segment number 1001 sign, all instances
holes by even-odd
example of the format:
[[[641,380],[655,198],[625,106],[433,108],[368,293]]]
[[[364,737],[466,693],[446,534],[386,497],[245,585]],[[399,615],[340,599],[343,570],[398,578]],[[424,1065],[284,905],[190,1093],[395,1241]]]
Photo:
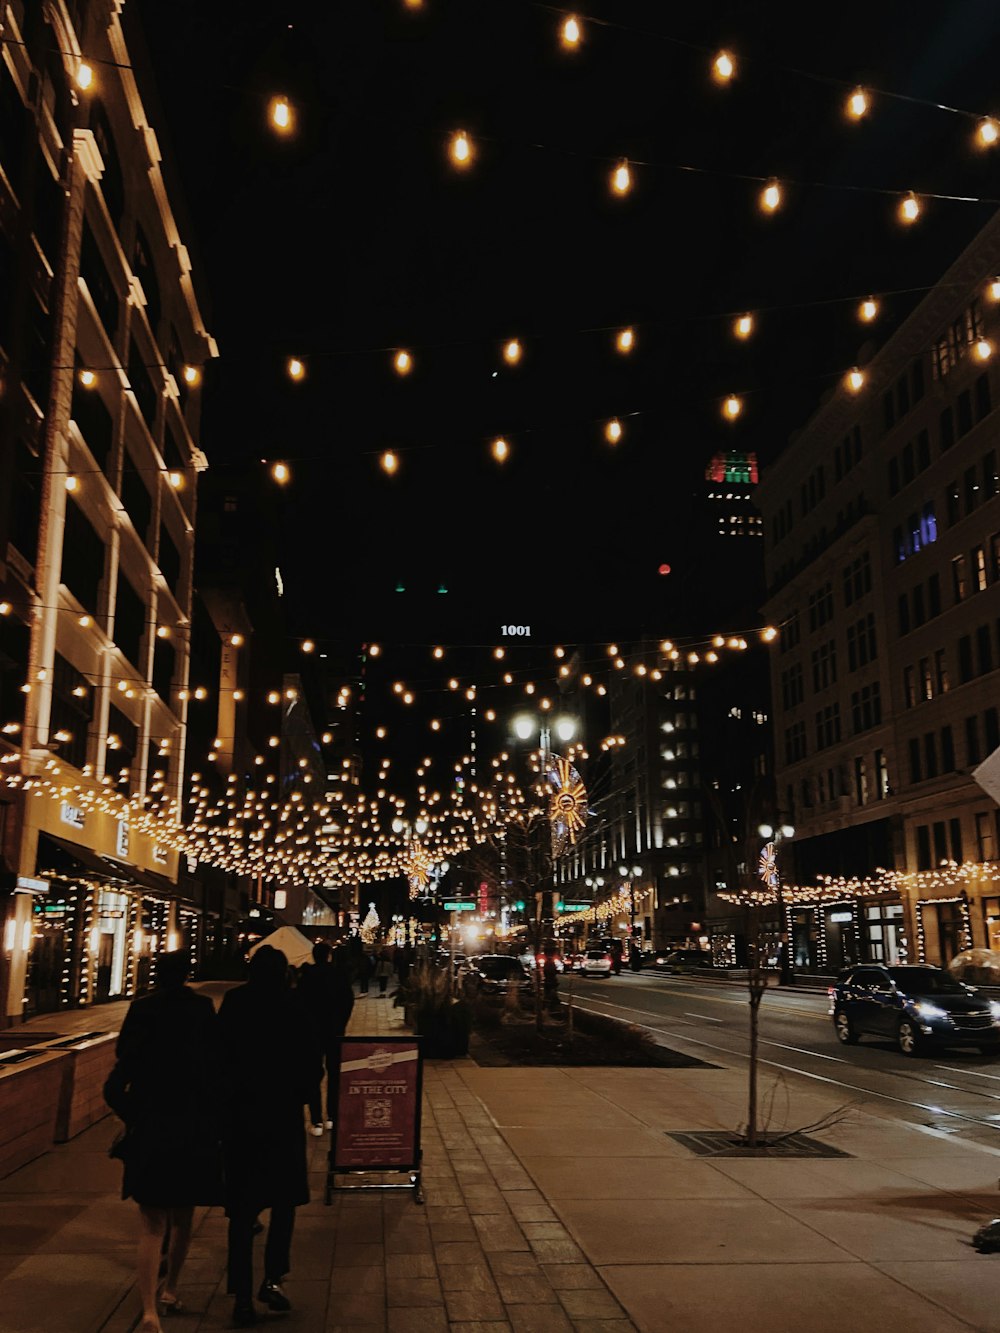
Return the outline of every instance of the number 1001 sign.
[[[501,632],[504,637],[531,637],[531,632],[530,626],[526,625],[506,624],[501,626]]]

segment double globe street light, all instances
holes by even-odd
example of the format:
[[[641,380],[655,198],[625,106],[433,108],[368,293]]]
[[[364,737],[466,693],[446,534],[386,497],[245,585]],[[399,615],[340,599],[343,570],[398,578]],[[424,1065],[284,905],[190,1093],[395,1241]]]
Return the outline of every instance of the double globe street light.
[[[789,929],[787,917],[780,870],[777,863],[778,848],[781,843],[794,837],[796,829],[791,824],[785,823],[775,826],[763,822],[758,828],[758,833],[765,843],[772,845],[774,853],[774,886],[776,890],[779,913],[779,965],[780,981],[782,985],[790,985],[794,980],[794,946],[793,931]]]
[[[521,741],[529,741],[538,735],[540,752],[540,773],[543,791],[544,813],[542,826],[549,839],[549,849],[542,852],[539,863],[543,869],[538,875],[539,884],[544,887],[552,877],[554,868],[551,864],[551,805],[546,789],[552,756],[551,739],[553,730],[560,743],[569,743],[575,738],[578,727],[576,719],[567,715],[560,715],[552,720],[546,712],[540,715],[524,712],[513,718],[514,735]],[[545,927],[554,928],[553,892],[552,886],[537,889],[539,930],[543,933]],[[548,863],[548,871],[543,870]]]

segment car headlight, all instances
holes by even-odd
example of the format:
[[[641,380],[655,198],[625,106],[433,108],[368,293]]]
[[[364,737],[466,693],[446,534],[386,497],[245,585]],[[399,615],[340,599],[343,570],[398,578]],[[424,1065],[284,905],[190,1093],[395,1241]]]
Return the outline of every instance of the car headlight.
[[[943,1009],[933,1004],[926,1002],[919,1002],[915,1006],[917,1012],[922,1018],[930,1020],[949,1019],[950,1015]]]
[[[1000,1022],[1000,1001],[992,1000],[989,1003],[990,1015],[995,1022]]]

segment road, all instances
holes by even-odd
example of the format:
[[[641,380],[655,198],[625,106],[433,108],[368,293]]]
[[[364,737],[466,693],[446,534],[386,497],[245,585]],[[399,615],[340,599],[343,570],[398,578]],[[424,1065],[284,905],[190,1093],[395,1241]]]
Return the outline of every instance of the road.
[[[842,1047],[836,1038],[828,1012],[827,992],[780,991],[772,987],[765,996],[760,1011],[760,1056],[765,1074],[792,1073],[844,1089],[845,1102],[862,1093],[876,1100],[887,1115],[932,1127],[1000,1150],[1000,1058],[961,1049],[936,1050],[922,1058],[905,1057],[888,1041],[866,1036],[856,1047]],[[746,988],[732,983],[651,973],[625,974],[605,979],[560,978],[560,989],[564,998],[571,984],[576,1005],[648,1028],[666,1045],[711,1061],[713,1056],[747,1059],[749,1020]]]

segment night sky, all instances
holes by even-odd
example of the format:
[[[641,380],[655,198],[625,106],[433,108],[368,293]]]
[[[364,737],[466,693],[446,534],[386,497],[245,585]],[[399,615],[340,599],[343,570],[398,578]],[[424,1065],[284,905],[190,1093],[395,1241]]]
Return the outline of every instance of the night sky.
[[[287,458],[295,477],[279,509],[261,513],[279,546],[291,630],[322,637],[495,643],[502,623],[529,623],[542,642],[718,629],[699,581],[701,535],[690,501],[713,451],[728,446],[757,450],[764,469],[849,366],[878,346],[917,296],[890,297],[874,330],[860,326],[849,298],[931,285],[991,213],[992,205],[930,202],[919,225],[904,230],[895,221],[896,190],[1000,196],[999,156],[972,148],[975,120],[879,95],[865,123],[848,124],[842,106],[853,83],[992,113],[1000,9],[984,0],[811,8],[775,3],[676,6],[652,0],[588,0],[583,46],[570,56],[557,42],[561,11],[527,0],[426,0],[417,11],[396,0],[259,5],[229,0],[129,0],[144,25],[166,123],[157,127],[173,156],[191,225],[182,225],[222,357],[206,373],[202,440],[215,478],[262,469],[259,459]],[[789,186],[783,210],[765,220],[755,205],[760,186],[739,176],[774,176],[820,184]],[[267,99],[277,91],[293,100],[299,132],[283,140],[267,128]],[[444,153],[448,135],[461,126],[477,141],[474,169],[458,174]],[[621,156],[635,163],[635,189],[625,201],[609,196],[607,174]],[[725,45],[741,63],[732,84],[718,88],[709,76],[712,53]],[[729,332],[732,314],[759,311],[759,337],[742,345]],[[734,427],[720,420],[719,400],[732,389],[746,393],[745,417]],[[626,359],[613,352],[613,329],[633,325],[638,348]],[[517,369],[502,367],[500,344],[517,335],[526,349]],[[391,349],[411,349],[416,369],[404,380],[391,371]],[[288,354],[304,358],[308,379],[293,386],[282,371]],[[606,417],[620,417],[626,437],[612,450],[601,436]],[[502,469],[488,455],[488,441],[502,433],[513,453]],[[376,465],[384,448],[400,450],[401,471],[391,480]]]

